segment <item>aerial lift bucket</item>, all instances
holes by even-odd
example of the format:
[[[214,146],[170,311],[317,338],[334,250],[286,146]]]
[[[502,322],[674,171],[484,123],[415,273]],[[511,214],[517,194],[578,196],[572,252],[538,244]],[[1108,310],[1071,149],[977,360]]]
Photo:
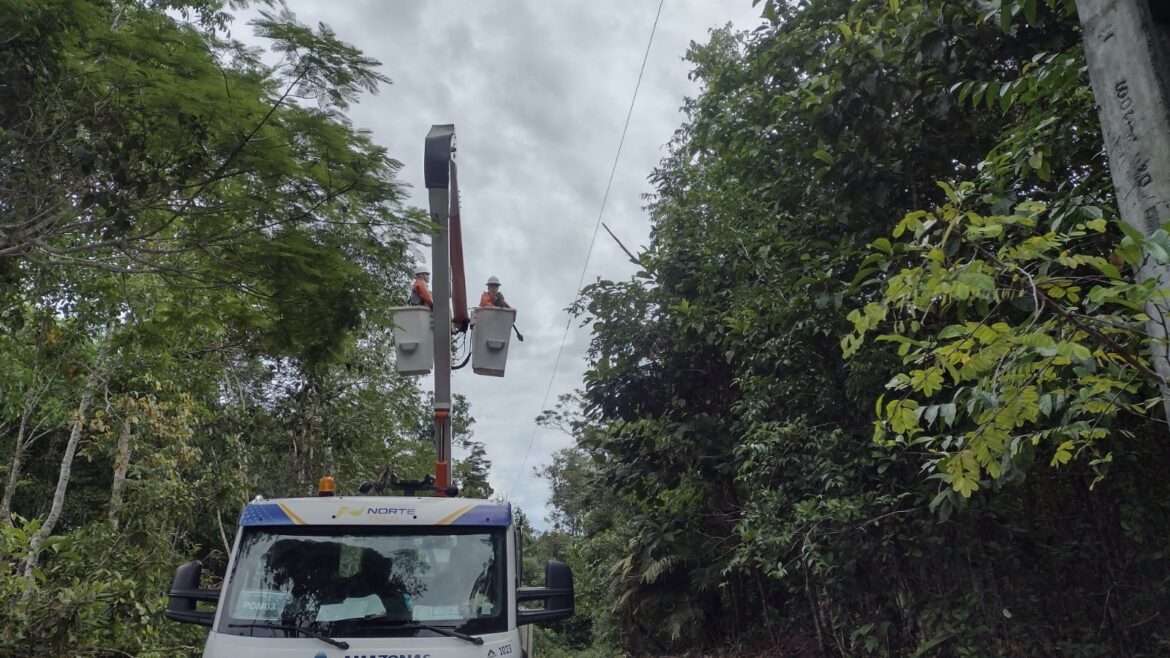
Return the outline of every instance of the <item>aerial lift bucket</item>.
[[[473,370],[476,374],[500,377],[504,377],[509,343],[516,314],[515,308],[482,307],[475,310],[475,319],[473,327],[473,347],[472,360]]]
[[[434,360],[432,318],[431,310],[424,306],[411,306],[392,308],[394,328],[393,332],[396,351],[396,370],[400,373],[410,375],[422,375],[431,372]]]

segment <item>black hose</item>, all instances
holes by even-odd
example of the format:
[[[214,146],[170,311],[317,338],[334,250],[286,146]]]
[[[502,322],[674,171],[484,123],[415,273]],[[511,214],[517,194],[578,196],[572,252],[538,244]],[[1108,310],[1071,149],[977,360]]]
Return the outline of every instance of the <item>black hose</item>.
[[[462,368],[466,366],[469,361],[471,357],[471,353],[469,352],[462,362],[457,365],[452,367],[452,370],[457,370]]]

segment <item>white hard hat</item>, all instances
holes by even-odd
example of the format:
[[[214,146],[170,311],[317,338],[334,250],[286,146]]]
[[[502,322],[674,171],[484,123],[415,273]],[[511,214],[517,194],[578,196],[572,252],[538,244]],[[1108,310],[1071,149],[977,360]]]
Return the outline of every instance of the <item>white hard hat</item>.
[[[487,285],[500,285],[500,280],[495,276],[490,276],[487,281]]]
[[[431,273],[427,270],[423,269],[420,269],[415,271],[415,275],[428,275]]]

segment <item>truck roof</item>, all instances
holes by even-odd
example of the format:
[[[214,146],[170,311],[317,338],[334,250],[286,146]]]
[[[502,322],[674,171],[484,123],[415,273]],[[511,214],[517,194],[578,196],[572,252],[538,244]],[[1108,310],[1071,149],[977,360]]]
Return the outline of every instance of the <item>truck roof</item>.
[[[348,525],[397,526],[505,526],[512,524],[511,504],[476,499],[431,497],[337,496],[323,497],[260,499],[248,503],[241,514],[240,525],[247,527],[256,526]]]

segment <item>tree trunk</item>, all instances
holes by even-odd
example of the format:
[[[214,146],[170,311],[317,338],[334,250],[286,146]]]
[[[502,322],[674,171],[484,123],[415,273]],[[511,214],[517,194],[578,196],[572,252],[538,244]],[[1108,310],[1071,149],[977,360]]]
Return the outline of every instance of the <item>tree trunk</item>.
[[[111,523],[116,530],[119,525],[118,517],[123,505],[123,494],[126,482],[126,478],[131,456],[131,442],[133,427],[131,418],[128,414],[122,424],[118,440],[108,514]]]
[[[1084,46],[1090,79],[1099,111],[1106,150],[1122,220],[1144,235],[1151,235],[1170,219],[1170,27],[1163,22],[1165,15],[1154,16],[1153,7],[1166,1],[1160,0],[1075,0],[1084,34]],[[1163,298],[1149,303],[1147,313],[1152,318],[1148,324],[1154,366],[1161,379],[1164,406],[1170,419],[1170,363],[1167,339],[1170,335],[1170,302]],[[1170,268],[1148,257],[1137,275],[1142,281],[1155,280],[1161,289],[1170,285]]]
[[[22,569],[22,576],[27,579],[32,577],[32,571],[36,566],[44,543],[52,534],[60,518],[64,503],[65,496],[71,475],[72,463],[78,447],[94,394],[101,377],[104,360],[100,356],[82,392],[77,412],[61,463],[58,480],[49,513],[43,524],[30,540],[29,551]]]
[[[15,442],[11,463],[2,499],[0,499],[0,523],[11,523],[11,514],[12,504],[22,469],[24,453],[26,448],[25,437],[27,430],[29,414],[23,412]]]

